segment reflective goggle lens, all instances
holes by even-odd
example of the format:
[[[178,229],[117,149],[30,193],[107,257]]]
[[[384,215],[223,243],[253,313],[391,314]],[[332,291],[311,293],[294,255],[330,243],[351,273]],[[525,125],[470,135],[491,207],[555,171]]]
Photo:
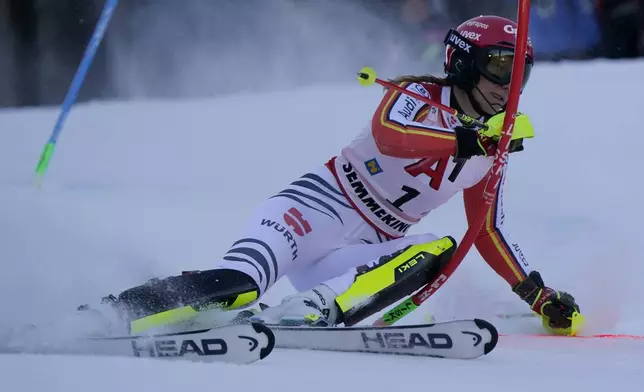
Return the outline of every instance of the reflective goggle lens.
[[[498,48],[493,48],[486,51],[483,59],[483,64],[479,64],[479,67],[485,77],[486,77],[493,82],[502,85],[506,85],[510,83],[511,79],[514,56],[514,51],[510,49]],[[526,60],[522,85],[523,90],[529,79],[533,63],[531,59],[527,58]]]

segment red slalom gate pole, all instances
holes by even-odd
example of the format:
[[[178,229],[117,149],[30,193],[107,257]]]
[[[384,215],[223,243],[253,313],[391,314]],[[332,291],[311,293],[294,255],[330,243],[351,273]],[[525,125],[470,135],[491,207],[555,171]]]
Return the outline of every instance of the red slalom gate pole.
[[[497,148],[492,168],[487,175],[488,180],[482,198],[482,204],[452,257],[439,276],[431,281],[412,296],[389,311],[372,324],[376,326],[385,326],[393,324],[417,308],[440,288],[449,278],[461,263],[474,242],[482,226],[494,200],[508,156],[508,151],[517,111],[523,78],[526,58],[530,9],[530,0],[519,0],[518,9],[517,35],[508,102],[501,135]]]

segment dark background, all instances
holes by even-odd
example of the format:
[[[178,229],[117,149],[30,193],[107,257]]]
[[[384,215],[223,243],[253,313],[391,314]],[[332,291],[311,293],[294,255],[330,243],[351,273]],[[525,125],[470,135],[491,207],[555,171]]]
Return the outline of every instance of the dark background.
[[[354,80],[355,71],[365,65],[372,65],[383,75],[414,72],[442,72],[443,41],[447,29],[471,17],[481,14],[496,14],[516,19],[516,0],[121,0],[78,97],[78,101],[97,99],[171,98],[204,97],[251,91],[285,89],[314,83],[343,83]],[[58,105],[62,102],[104,5],[101,0],[0,0],[0,107]],[[530,33],[538,62],[567,60],[587,61],[599,58],[631,58],[644,55],[644,0],[532,0]]]

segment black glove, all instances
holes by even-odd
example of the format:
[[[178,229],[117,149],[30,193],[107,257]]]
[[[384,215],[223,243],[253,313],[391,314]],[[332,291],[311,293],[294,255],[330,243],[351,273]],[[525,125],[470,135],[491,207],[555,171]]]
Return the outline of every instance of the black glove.
[[[528,303],[533,311],[537,313],[543,317],[544,324],[556,334],[568,334],[576,332],[571,330],[574,313],[579,314],[580,310],[578,305],[571,294],[561,291],[557,291],[544,285],[544,283],[538,271],[531,272],[526,280],[514,286],[513,291],[522,299]]]
[[[490,139],[484,136],[479,135],[476,128],[462,126],[458,126],[454,128],[456,136],[456,151],[455,158],[460,159],[467,159],[473,156],[484,156],[489,154],[490,150],[487,149],[491,147]]]

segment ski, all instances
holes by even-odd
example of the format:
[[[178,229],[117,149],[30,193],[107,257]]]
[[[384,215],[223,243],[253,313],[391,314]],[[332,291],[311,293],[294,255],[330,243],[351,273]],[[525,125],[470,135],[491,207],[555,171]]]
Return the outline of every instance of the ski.
[[[282,349],[299,349],[346,352],[404,355],[458,359],[472,359],[488,354],[496,347],[498,340],[498,331],[493,325],[486,321],[478,319],[471,319],[416,325],[372,327],[319,327],[268,325],[275,334],[275,347]]]
[[[239,364],[247,364],[266,358],[273,350],[275,343],[275,337],[271,329],[261,323],[248,323],[246,324],[233,324],[209,329],[145,336],[100,337],[69,340],[55,343],[51,342],[32,343],[19,346],[6,346],[0,348],[0,352],[5,353],[71,354],[82,355],[113,356],[120,356],[142,358],[169,359],[184,359],[208,362],[225,362]]]

